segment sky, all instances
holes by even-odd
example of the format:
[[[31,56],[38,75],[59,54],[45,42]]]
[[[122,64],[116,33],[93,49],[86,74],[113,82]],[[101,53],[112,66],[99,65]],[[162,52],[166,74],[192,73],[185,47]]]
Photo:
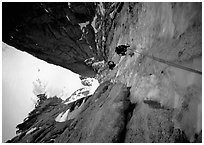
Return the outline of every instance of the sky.
[[[79,80],[79,75],[61,67],[50,64],[42,60],[40,60],[25,52],[20,51],[2,42],[2,141],[4,142],[14,137],[15,135],[17,125],[22,122],[25,117],[27,117],[28,113],[34,109],[34,103],[37,98],[36,97],[33,92],[33,83],[39,78],[43,83],[47,84],[46,90],[45,90],[48,96],[52,96],[56,95],[60,96],[64,100],[68,97],[75,91],[83,86],[80,79]]]

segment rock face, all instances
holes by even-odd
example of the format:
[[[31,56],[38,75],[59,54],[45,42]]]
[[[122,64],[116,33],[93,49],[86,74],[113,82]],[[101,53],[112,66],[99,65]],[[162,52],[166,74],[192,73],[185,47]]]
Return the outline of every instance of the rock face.
[[[44,95],[40,95],[40,100],[33,111],[29,114],[28,118],[25,118],[23,123],[18,125],[17,136],[6,142],[11,142],[15,143],[19,142],[42,143],[51,143],[49,142],[57,143],[61,142],[78,143],[95,143],[93,142],[102,143],[127,142],[190,142],[181,130],[175,129],[172,120],[172,111],[174,110],[155,107],[154,103],[136,104],[130,102],[130,88],[127,88],[124,84],[120,83],[114,84],[110,82],[103,82],[95,92],[93,96],[83,98],[69,104],[65,104],[59,99],[55,97],[47,99]],[[65,119],[61,120],[56,120],[61,113],[65,114],[68,110],[69,112]],[[200,138],[195,140],[200,142]]]
[[[97,68],[99,65],[95,66],[99,73],[95,76],[100,81],[100,85],[93,95],[78,100],[69,104],[67,104],[55,98],[42,99],[23,124],[18,125],[19,130],[19,134],[7,142],[202,142],[202,60],[202,3],[99,3],[94,10],[94,3],[60,4],[40,3],[30,7],[26,13],[16,19],[16,23],[12,23],[4,17],[4,12],[8,12],[7,5],[3,5],[3,27],[7,24],[3,32],[3,41],[20,49],[28,52],[36,56],[49,62],[63,66],[84,76],[95,75],[88,68],[94,59],[89,58],[93,56],[101,61],[102,68]],[[120,56],[114,52],[117,45],[130,45],[125,56]],[[69,16],[66,20],[67,26],[65,30],[71,32],[65,34],[61,29],[61,24],[65,24],[64,19],[65,16]],[[116,65],[112,70],[108,69],[104,62],[113,61]],[[91,22],[83,29],[79,31],[82,24],[88,21]],[[32,8],[43,10],[37,14]],[[27,11],[19,8],[20,12],[16,12],[16,14]],[[95,10],[96,15],[89,13]],[[53,47],[57,43],[60,47]],[[86,49],[88,45],[93,49]],[[13,13],[7,16],[12,18]],[[33,16],[30,20],[28,16]],[[81,45],[81,40],[85,40]],[[95,26],[92,28],[93,21]],[[43,37],[39,39],[38,35]],[[61,50],[61,53],[55,53]]]
[[[76,101],[76,102],[65,105],[59,99],[55,98],[50,98],[45,100],[41,100],[34,110],[30,113],[28,118],[26,118],[24,123],[17,125],[19,135],[8,142],[123,142],[124,138],[124,132],[126,125],[128,115],[128,109],[130,108],[129,93],[129,89],[121,83],[115,84],[108,82],[104,82],[96,91],[92,97],[84,98]],[[62,122],[56,122],[55,119],[60,113],[60,112],[64,112],[70,108],[70,112],[67,118]],[[80,111],[78,115],[72,118],[73,111],[75,114],[80,107]],[[80,104],[77,108],[76,105],[79,103]]]
[[[126,113],[130,103],[129,100],[129,90],[122,84],[118,84],[114,85],[109,83],[110,82],[106,82],[100,86],[96,91],[94,95],[88,101],[84,106],[81,112],[82,112],[72,123],[71,128],[67,128],[59,138],[55,142],[120,142],[122,138],[121,137],[123,130],[125,129]]]
[[[88,22],[88,24],[92,22],[96,12],[95,11],[96,7],[95,3],[73,3],[69,5],[66,3],[3,3],[3,42],[4,42],[20,50],[25,51],[37,57],[50,63],[56,64],[73,71],[74,72],[86,76],[90,76],[94,77],[95,73],[92,68],[84,63],[85,60],[91,57],[98,57],[96,52],[95,33],[92,26],[90,24],[84,28],[86,29],[83,33],[81,27],[80,29],[80,24]]]
[[[201,112],[202,88],[201,74],[202,67],[201,63],[202,49],[202,29],[201,14],[202,8],[200,3],[124,3],[122,8],[113,21],[106,43],[109,47],[109,60],[113,61],[117,64],[112,71],[103,72],[103,81],[111,79],[114,82],[121,82],[130,87],[131,103],[137,103],[138,107],[134,111],[133,116],[128,124],[126,142],[171,142],[175,132],[186,137],[179,137],[181,142],[188,141],[193,142],[202,131]],[[130,55],[120,56],[114,52],[117,45],[129,44],[132,47],[128,49]],[[194,71],[190,71],[178,66],[182,66],[199,71],[199,74]],[[177,129],[181,131],[173,131]]]

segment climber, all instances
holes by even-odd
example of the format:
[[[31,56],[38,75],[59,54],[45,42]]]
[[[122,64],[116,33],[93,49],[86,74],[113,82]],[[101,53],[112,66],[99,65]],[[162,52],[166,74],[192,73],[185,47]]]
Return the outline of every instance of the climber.
[[[127,51],[127,48],[131,46],[129,45],[120,45],[115,48],[115,51],[118,55],[122,56],[126,55]]]
[[[112,61],[108,61],[109,70],[110,68],[111,70],[115,67],[115,63]]]

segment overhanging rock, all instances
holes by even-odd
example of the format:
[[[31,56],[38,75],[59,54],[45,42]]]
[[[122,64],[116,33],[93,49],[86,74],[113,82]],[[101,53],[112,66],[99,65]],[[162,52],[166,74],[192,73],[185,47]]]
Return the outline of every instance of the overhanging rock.
[[[3,3],[3,21],[3,42],[4,42],[22,51],[28,52],[30,54],[49,63],[61,66],[81,75],[86,76],[94,76],[95,72],[93,71],[92,67],[87,66],[84,62],[87,58],[96,57],[96,46],[94,38],[92,35],[95,35],[93,30],[88,32],[94,34],[90,35],[84,35],[81,28],[79,24],[87,22],[87,23],[91,23],[95,15],[95,11],[96,7],[95,3],[73,3],[69,6],[68,3]],[[93,29],[90,24],[86,29]]]

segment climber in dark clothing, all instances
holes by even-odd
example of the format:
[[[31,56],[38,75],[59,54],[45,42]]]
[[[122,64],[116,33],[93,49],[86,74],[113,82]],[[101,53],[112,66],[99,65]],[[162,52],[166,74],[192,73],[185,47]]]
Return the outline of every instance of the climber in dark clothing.
[[[109,70],[110,68],[111,70],[115,67],[115,63],[112,61],[108,61]]]
[[[120,45],[116,47],[115,51],[118,55],[122,56],[126,55],[127,49],[127,48],[131,46],[128,45]]]

